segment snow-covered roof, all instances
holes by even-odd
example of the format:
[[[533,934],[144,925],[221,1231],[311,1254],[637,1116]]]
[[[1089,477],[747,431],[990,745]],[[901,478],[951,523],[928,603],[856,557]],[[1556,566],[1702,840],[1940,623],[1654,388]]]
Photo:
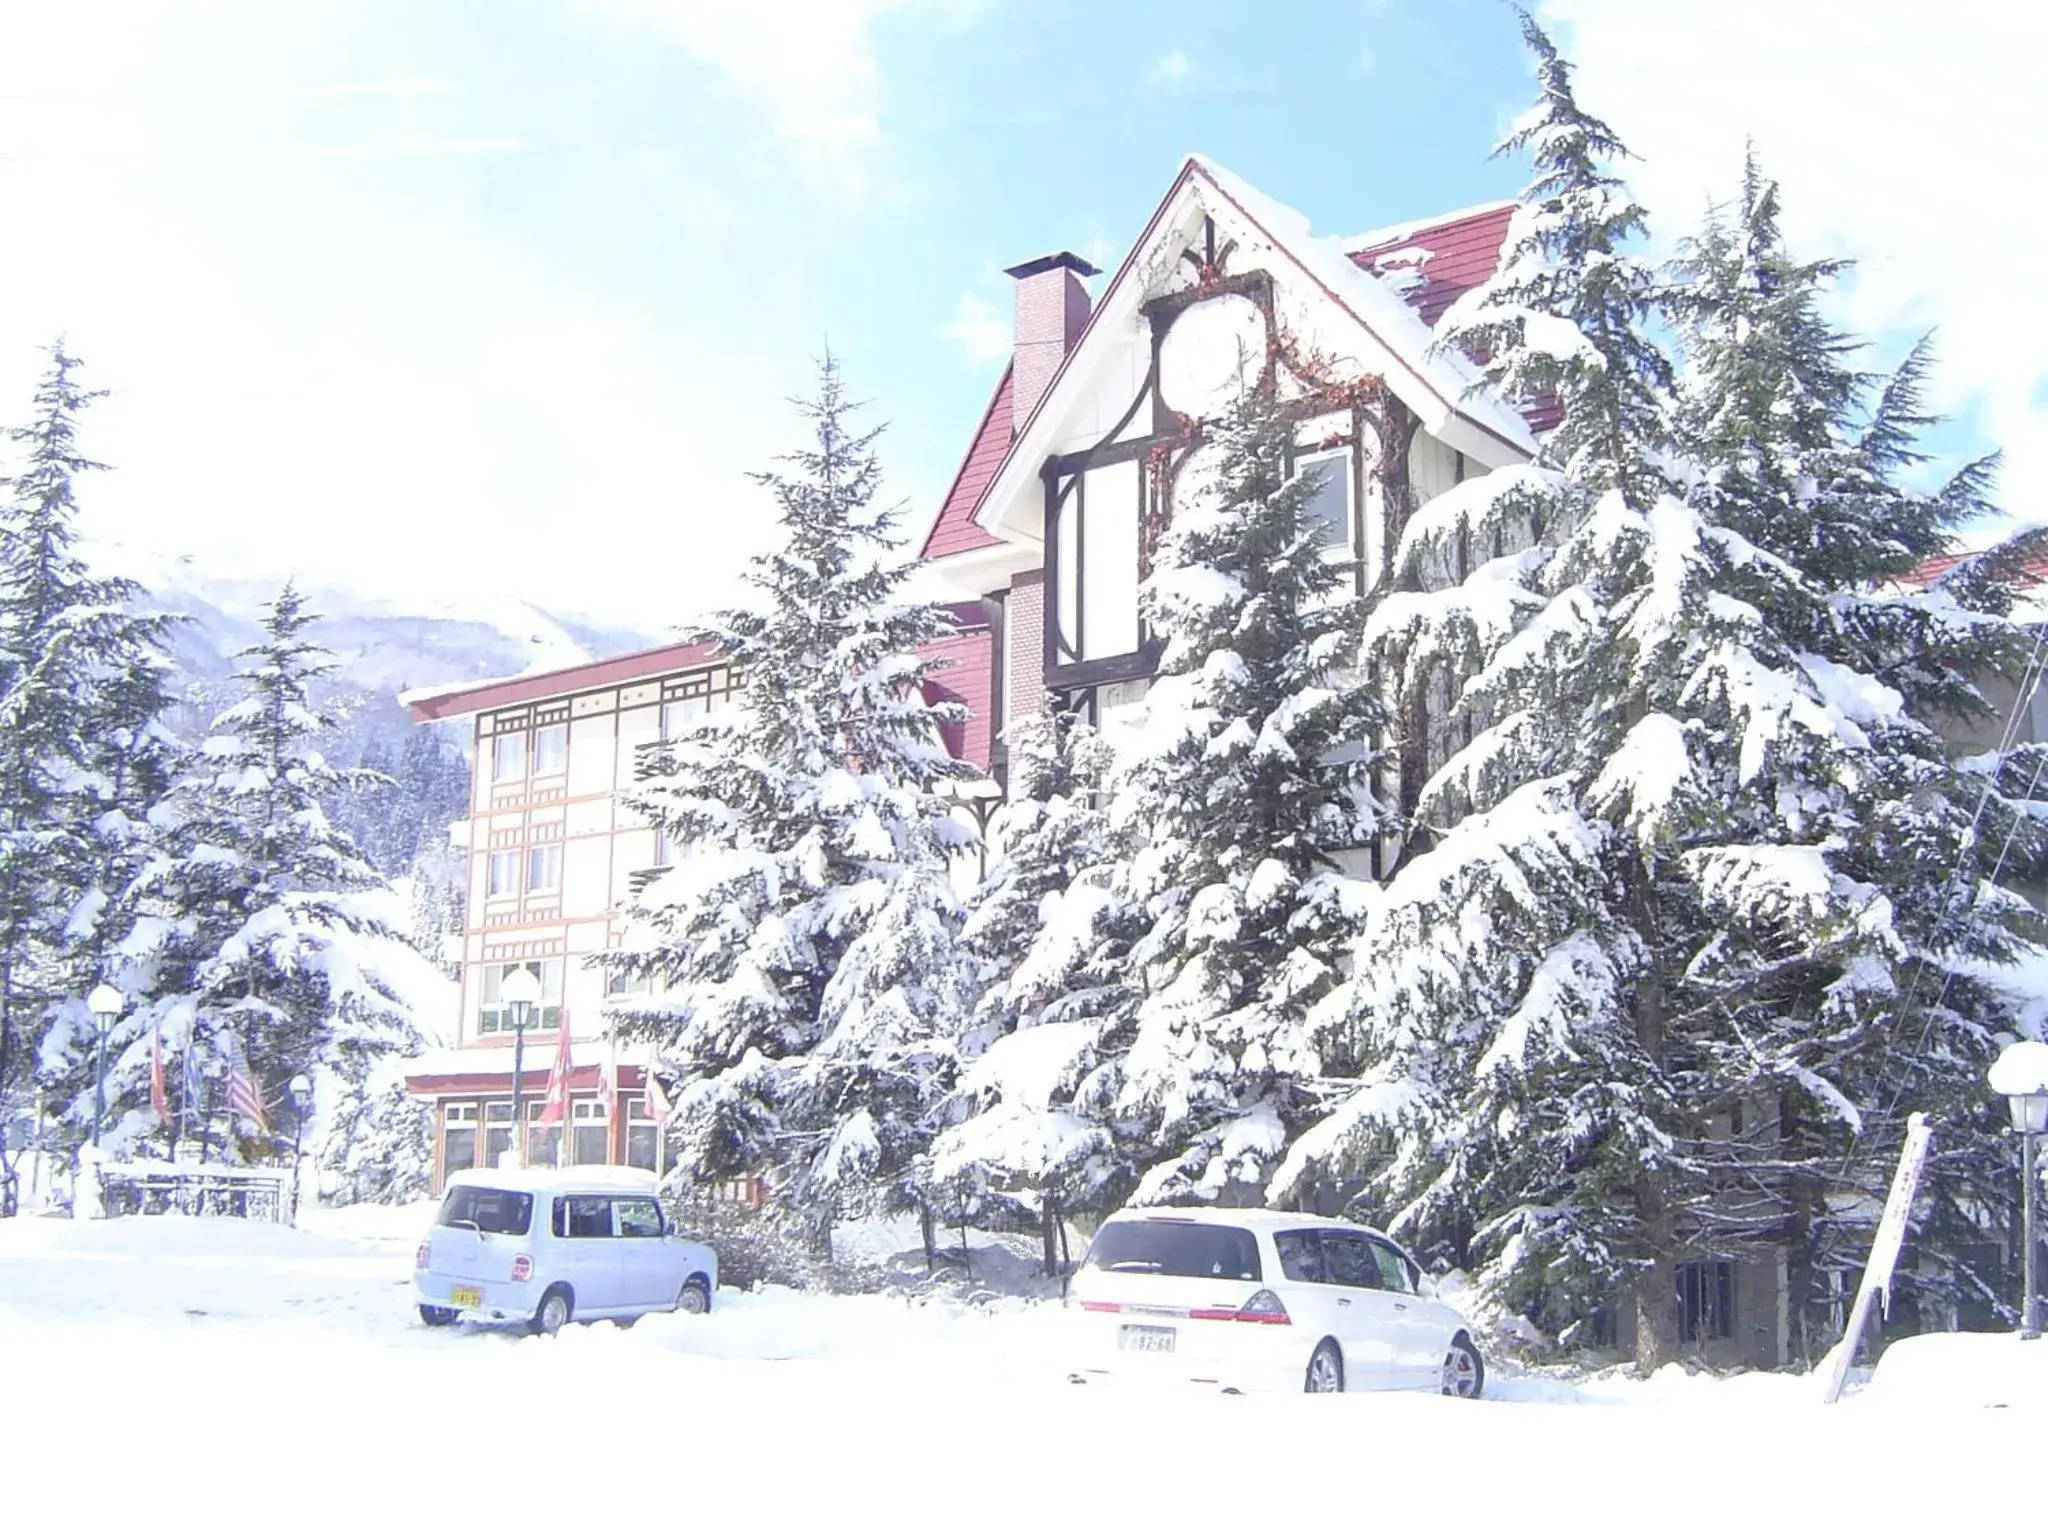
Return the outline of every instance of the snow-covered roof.
[[[1482,376],[1467,360],[1449,351],[1434,349],[1431,329],[1403,296],[1385,281],[1355,264],[1350,253],[1359,243],[1315,235],[1307,218],[1256,188],[1207,157],[1194,154],[1189,162],[1381,342],[1431,400],[1419,402],[1397,373],[1387,381],[1434,433],[1451,415],[1462,416],[1526,456],[1535,454],[1536,442],[1522,416],[1489,389],[1479,388]],[[1432,220],[1424,229],[1448,221]]]
[[[1348,252],[1354,253],[1371,248],[1409,242],[1422,233],[1488,215],[1512,211],[1518,205],[1515,199],[1503,199],[1473,205],[1385,226],[1341,239],[1337,242]]]
[[[443,720],[631,682],[709,665],[717,656],[716,647],[707,642],[671,644],[564,667],[552,667],[503,678],[436,685],[400,693],[398,703],[410,710],[415,721]]]
[[[579,1190],[653,1192],[658,1185],[654,1173],[634,1167],[589,1164],[569,1168],[467,1169],[450,1174],[448,1185],[465,1185],[532,1193],[575,1192]]]

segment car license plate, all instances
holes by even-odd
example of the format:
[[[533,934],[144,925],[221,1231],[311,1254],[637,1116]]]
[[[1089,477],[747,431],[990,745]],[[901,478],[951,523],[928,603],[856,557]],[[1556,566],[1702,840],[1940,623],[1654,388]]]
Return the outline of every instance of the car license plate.
[[[1174,1351],[1176,1340],[1176,1330],[1172,1328],[1130,1324],[1120,1326],[1119,1347],[1128,1351],[1165,1353]]]
[[[450,1302],[454,1307],[469,1309],[482,1307],[483,1298],[481,1288],[457,1286],[450,1289]]]

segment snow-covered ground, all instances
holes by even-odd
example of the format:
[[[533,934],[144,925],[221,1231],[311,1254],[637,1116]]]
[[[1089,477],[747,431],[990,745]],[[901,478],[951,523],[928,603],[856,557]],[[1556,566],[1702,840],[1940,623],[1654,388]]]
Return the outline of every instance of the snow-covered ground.
[[[1227,1531],[1294,1527],[1441,1530],[1511,1519],[1517,1529],[1716,1531],[1748,1518],[1892,1530],[1986,1508],[1974,1487],[1991,1468],[2024,1469],[2048,1408],[2048,1347],[1989,1337],[1911,1341],[1892,1350],[1869,1390],[1824,1409],[1814,1378],[1757,1375],[1721,1381],[1668,1372],[1645,1383],[1501,1379],[1480,1404],[1425,1397],[1259,1398],[1068,1385],[1060,1368],[1063,1316],[1057,1306],[722,1292],[712,1315],[570,1329],[557,1339],[426,1329],[415,1323],[407,1284],[424,1210],[311,1211],[303,1230],[185,1217],[0,1221],[0,1510],[65,1512],[82,1529],[230,1530],[260,1510],[265,1528],[458,1532],[629,1527],[750,1530]]]

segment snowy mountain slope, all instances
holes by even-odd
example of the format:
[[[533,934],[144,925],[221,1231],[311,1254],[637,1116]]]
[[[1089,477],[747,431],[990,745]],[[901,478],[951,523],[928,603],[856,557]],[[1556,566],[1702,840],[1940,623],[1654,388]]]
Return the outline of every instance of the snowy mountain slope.
[[[391,591],[375,595],[300,573],[296,578],[312,609],[323,618],[314,633],[338,657],[338,690],[391,701],[402,690],[566,666],[659,643],[644,630],[548,611],[516,597],[461,590],[453,579],[438,588],[412,571],[395,571]],[[257,635],[257,616],[290,572],[266,565],[261,556],[214,551],[169,557],[126,544],[98,543],[84,550],[95,569],[139,581],[163,610],[190,617],[175,643],[180,668],[195,680],[226,677],[233,669],[233,654]]]

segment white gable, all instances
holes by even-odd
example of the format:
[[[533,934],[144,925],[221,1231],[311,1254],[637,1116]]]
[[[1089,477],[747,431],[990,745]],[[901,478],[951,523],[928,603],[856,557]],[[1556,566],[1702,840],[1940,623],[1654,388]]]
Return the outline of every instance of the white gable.
[[[1149,401],[1126,421],[1152,366],[1152,334],[1142,306],[1190,287],[1196,279],[1183,254],[1191,248],[1227,250],[1226,273],[1266,272],[1273,280],[1274,318],[1288,336],[1343,378],[1382,377],[1434,439],[1487,468],[1532,456],[1535,442],[1518,414],[1476,385],[1478,374],[1459,358],[1433,353],[1429,328],[1389,284],[1353,264],[1337,242],[1313,236],[1306,220],[1207,160],[1193,157],[1104,294],[1082,338],[1009,455],[976,515],[981,526],[1004,540],[1033,546],[1042,540],[1043,493],[1038,470],[1049,457],[1088,449],[1111,436],[1140,438],[1153,430]],[[1237,388],[1239,357],[1263,366],[1266,322],[1257,305],[1240,295],[1219,293],[1188,308],[1168,331],[1161,348],[1160,396],[1174,411],[1210,416]]]

